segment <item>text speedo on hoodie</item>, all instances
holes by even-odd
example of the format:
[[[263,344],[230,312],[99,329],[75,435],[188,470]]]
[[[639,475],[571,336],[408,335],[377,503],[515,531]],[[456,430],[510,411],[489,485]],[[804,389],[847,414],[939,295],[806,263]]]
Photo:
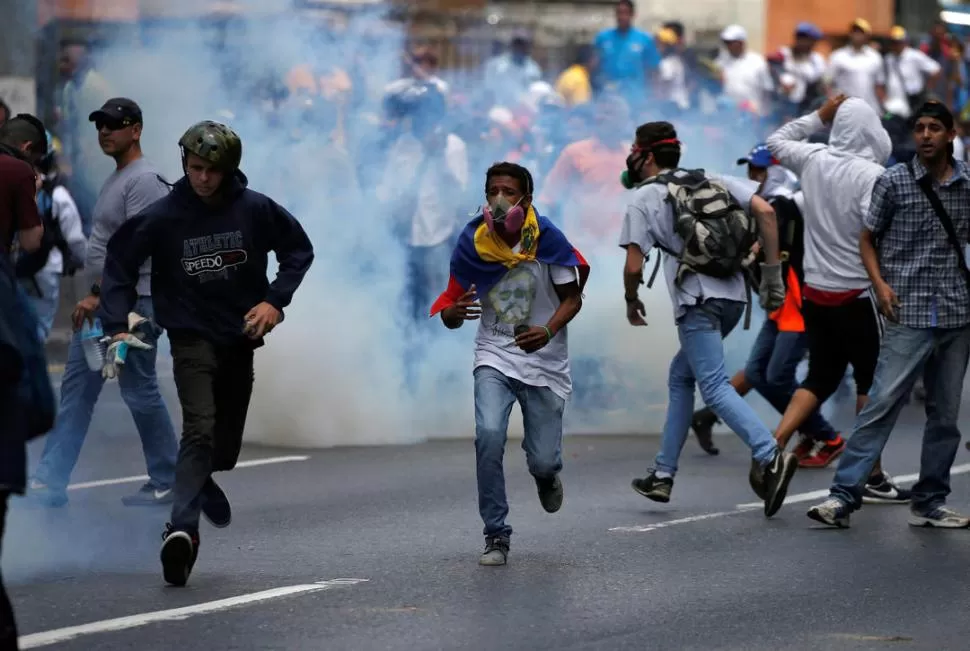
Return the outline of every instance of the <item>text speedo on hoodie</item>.
[[[106,335],[127,330],[127,315],[134,305],[139,264],[152,257],[151,287],[155,321],[172,334],[191,333],[218,344],[233,345],[249,341],[243,336],[244,317],[249,310],[264,300],[280,310],[287,306],[314,259],[312,244],[302,227],[292,215],[268,197],[247,188],[247,179],[240,170],[228,182],[223,203],[215,206],[207,205],[195,194],[185,177],[176,182],[171,193],[150,206],[145,212],[126,222],[109,241],[102,281],[100,315]],[[279,267],[276,278],[271,284],[266,277],[269,251],[275,251]]]
[[[813,288],[833,292],[868,288],[871,283],[866,273],[859,250],[859,239],[875,182],[885,171],[884,165],[891,152],[891,140],[874,110],[863,99],[849,98],[838,109],[832,126],[828,145],[807,143],[805,139],[825,127],[816,112],[784,125],[767,139],[766,145],[780,163],[798,175],[804,195],[805,283]]]

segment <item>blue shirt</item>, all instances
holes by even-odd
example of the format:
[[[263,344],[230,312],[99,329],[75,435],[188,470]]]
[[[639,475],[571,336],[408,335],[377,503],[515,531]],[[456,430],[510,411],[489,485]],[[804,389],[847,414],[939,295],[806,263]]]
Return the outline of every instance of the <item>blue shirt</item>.
[[[595,45],[600,61],[600,71],[604,82],[608,88],[615,85],[617,90],[622,93],[634,92],[640,94],[645,93],[646,77],[646,70],[654,70],[659,66],[660,56],[653,38],[648,34],[636,28],[631,28],[625,32],[621,32],[616,27],[600,32],[595,39]]]

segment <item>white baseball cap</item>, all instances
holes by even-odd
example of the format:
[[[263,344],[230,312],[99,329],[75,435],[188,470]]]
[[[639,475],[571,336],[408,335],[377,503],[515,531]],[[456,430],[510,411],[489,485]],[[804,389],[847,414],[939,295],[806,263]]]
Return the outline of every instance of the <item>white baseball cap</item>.
[[[720,39],[725,42],[742,41],[747,41],[747,34],[745,28],[740,25],[732,24],[723,29],[720,35]]]

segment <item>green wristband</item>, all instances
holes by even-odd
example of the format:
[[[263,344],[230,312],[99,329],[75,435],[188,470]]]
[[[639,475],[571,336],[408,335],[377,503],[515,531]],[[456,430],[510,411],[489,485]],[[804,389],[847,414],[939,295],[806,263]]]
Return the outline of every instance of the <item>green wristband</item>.
[[[553,335],[549,327],[544,325],[542,327],[545,331],[547,335],[547,343],[549,340],[550,342],[553,337]]]

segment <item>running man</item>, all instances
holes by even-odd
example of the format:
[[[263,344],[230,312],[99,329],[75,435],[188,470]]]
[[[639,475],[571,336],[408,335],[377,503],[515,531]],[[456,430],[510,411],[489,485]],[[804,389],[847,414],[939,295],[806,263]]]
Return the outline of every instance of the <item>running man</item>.
[[[567,326],[582,308],[582,291],[589,274],[589,264],[558,229],[532,206],[534,183],[530,171],[516,164],[504,162],[492,166],[486,173],[486,207],[462,231],[451,260],[451,275],[447,289],[431,307],[431,317],[438,313],[448,329],[460,328],[465,321],[480,320],[475,342],[474,377],[477,477],[480,516],[484,522],[485,548],[479,563],[488,566],[506,565],[512,529],[506,522],[508,512],[503,465],[509,417],[513,405],[517,400],[523,413],[525,433],[522,445],[544,510],[555,514],[563,503],[563,487],[560,479],[563,411],[572,388],[568,351]]]

